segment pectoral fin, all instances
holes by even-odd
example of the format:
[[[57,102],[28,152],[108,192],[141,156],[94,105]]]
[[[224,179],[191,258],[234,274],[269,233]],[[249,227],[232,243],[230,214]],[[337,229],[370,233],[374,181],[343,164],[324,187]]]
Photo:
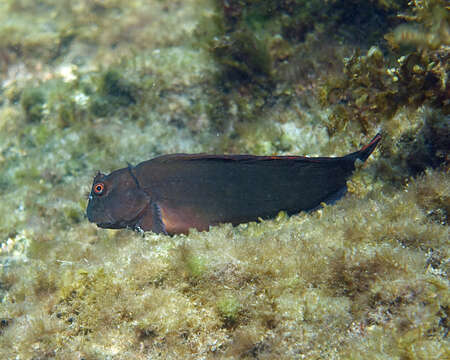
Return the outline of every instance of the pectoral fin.
[[[166,227],[162,219],[161,212],[159,205],[155,202],[151,201],[136,224],[135,225],[135,229],[139,230],[148,231],[153,231],[154,233],[167,235]]]

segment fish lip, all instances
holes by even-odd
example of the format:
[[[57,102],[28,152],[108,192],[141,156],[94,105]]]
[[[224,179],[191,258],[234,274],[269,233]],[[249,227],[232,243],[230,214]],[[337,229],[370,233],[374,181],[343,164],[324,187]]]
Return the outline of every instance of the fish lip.
[[[101,223],[97,223],[96,225],[101,228],[108,228],[112,229],[116,228],[120,228],[120,225],[118,224],[113,223],[109,222],[105,222]]]
[[[99,223],[96,223],[97,226],[101,228],[112,229],[120,229],[130,227],[130,226],[133,227],[133,224],[131,224],[127,222],[103,222]]]
[[[113,224],[109,223],[97,223],[96,225],[101,228],[108,228]]]

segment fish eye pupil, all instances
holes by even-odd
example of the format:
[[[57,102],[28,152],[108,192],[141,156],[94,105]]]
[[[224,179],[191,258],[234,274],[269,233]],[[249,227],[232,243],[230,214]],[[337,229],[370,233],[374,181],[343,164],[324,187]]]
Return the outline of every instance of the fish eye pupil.
[[[94,185],[94,192],[99,195],[101,195],[102,194],[104,189],[104,185],[101,183]]]

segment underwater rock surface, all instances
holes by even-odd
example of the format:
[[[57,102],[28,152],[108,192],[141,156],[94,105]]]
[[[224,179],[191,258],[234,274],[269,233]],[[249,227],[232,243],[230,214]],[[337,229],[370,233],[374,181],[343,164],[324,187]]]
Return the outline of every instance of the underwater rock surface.
[[[352,358],[437,359],[448,358],[450,178],[448,174],[449,149],[448,14],[444,0],[418,1],[328,2],[322,13],[322,1],[249,2],[245,1],[55,1],[8,0],[0,3],[0,289],[0,359],[197,359],[202,358],[245,359]],[[275,219],[236,226],[226,224],[186,235],[166,236],[96,228],[84,216],[91,179],[99,169],[107,171],[166,153],[247,153],[266,155],[340,156],[367,143],[379,129],[384,134],[380,147],[347,183],[348,194],[335,205],[289,217],[281,212]]]

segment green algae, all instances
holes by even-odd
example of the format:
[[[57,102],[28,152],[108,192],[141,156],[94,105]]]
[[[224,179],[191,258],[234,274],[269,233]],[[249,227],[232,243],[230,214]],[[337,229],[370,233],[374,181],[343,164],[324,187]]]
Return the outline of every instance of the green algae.
[[[0,348],[1,358],[90,358],[94,359],[159,358],[383,358],[436,359],[448,357],[448,224],[450,184],[448,177],[448,136],[445,47],[393,56],[380,47],[354,54],[347,43],[340,49],[320,45],[324,29],[335,29],[340,20],[314,16],[319,2],[279,2],[282,12],[271,1],[256,3],[233,1],[227,11],[192,2],[174,5],[168,2],[79,2],[78,6],[46,1],[39,5],[26,1],[9,1],[6,14],[18,16],[28,8],[65,15],[60,35],[43,38],[40,27],[26,40],[22,32],[15,32],[15,43],[21,43],[27,63],[50,62],[24,78],[19,75],[4,82],[0,112]],[[274,220],[233,226],[225,223],[206,232],[170,237],[96,228],[83,217],[90,184],[97,170],[106,172],[168,152],[248,152],[262,154],[343,155],[365,144],[379,125],[383,128],[383,142],[364,167],[360,166],[348,184],[349,194],[334,206],[326,206],[317,212],[289,217],[282,213]],[[243,32],[252,41],[264,41],[247,53],[248,63],[236,61],[248,48],[236,46],[230,60],[213,54],[210,41],[194,49],[191,34],[204,31],[205,18],[220,17],[233,41]],[[19,56],[6,45],[0,49],[2,65],[12,71]],[[363,5],[392,11],[404,11],[404,1],[378,1]],[[67,53],[78,59],[68,68],[55,66]],[[245,75],[225,84],[227,72],[243,71]],[[366,44],[368,50],[382,34],[371,32]],[[96,44],[94,55],[78,44]],[[125,43],[135,48],[122,58]],[[358,2],[352,2],[337,13],[341,15]],[[337,37],[345,42],[345,25]],[[285,17],[290,5],[295,16]],[[336,9],[341,2],[327,2]],[[119,56],[109,47],[115,44]]]
[[[30,122],[38,122],[42,119],[44,110],[43,106],[45,102],[45,96],[43,91],[39,88],[27,88],[24,92],[21,97],[21,104],[23,109],[25,113],[26,120]]]
[[[97,78],[94,80],[97,90],[90,100],[89,109],[93,115],[103,117],[108,115],[116,109],[122,106],[127,106],[136,103],[136,99],[138,90],[136,86],[126,79],[125,79],[120,71],[116,69],[108,69]]]
[[[239,314],[240,306],[239,302],[236,298],[228,296],[224,296],[218,300],[217,304],[217,308],[220,315],[223,319],[225,326],[230,326],[236,323]]]

